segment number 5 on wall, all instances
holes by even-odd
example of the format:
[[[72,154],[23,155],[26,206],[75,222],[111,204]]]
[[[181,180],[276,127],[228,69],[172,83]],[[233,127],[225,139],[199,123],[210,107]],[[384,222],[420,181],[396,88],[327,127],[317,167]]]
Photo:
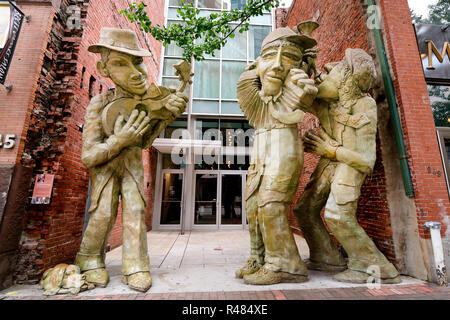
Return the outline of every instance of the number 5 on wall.
[[[4,143],[3,141],[1,133],[0,135],[0,147],[2,147],[6,149],[12,149],[15,145],[15,141],[16,135],[11,134],[7,134],[5,137]]]

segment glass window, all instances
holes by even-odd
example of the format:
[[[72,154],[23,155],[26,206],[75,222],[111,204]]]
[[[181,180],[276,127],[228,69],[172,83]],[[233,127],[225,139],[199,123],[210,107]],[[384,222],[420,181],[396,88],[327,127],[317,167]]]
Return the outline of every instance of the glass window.
[[[243,113],[239,106],[238,102],[228,101],[222,101],[221,112],[223,114],[229,114],[243,115]]]
[[[246,0],[231,0],[231,9],[238,9],[240,10],[244,8],[246,4]]]
[[[199,15],[199,17],[207,17],[211,14],[213,13],[217,13],[219,11],[207,10],[200,10]]]
[[[236,99],[237,97],[236,91],[238,79],[243,72],[246,66],[246,62],[226,61],[223,62],[222,81],[222,99]]]
[[[169,6],[181,6],[181,0],[169,0]],[[191,0],[185,0],[184,3],[184,5],[193,3],[195,1]]]
[[[263,15],[251,19],[249,30],[243,33],[236,32],[234,38],[229,38],[225,47],[216,51],[213,55],[205,54],[205,60],[192,62],[194,75],[191,91],[188,86],[184,92],[186,95],[190,94],[191,112],[195,114],[220,114],[242,116],[243,114],[237,102],[236,91],[237,81],[248,63],[253,61],[259,56],[263,40],[272,31],[272,13],[264,11]],[[162,73],[162,85],[174,88],[179,86],[173,65],[180,60],[183,52],[176,44],[172,43],[166,47]],[[241,9],[246,5],[247,0],[199,0],[194,3],[200,10],[200,16],[207,16],[220,10]],[[177,13],[175,7],[181,5],[181,0],[169,0],[168,24],[181,23],[180,18],[176,17]]]
[[[176,15],[178,15],[177,10],[176,8],[169,8],[168,13],[168,18],[171,19],[171,18],[174,19],[181,19]]]
[[[163,78],[162,81],[162,86],[169,88],[173,88],[176,89],[179,87],[180,83],[181,82],[177,79],[179,78]],[[189,96],[189,90],[190,85],[188,83],[183,93],[187,96]]]
[[[206,54],[204,55],[205,59],[219,59],[220,57],[220,49],[218,50],[216,50],[212,53],[214,54]],[[199,40],[195,40],[197,41],[195,42],[202,43],[201,39],[197,39]]]
[[[249,125],[248,121],[244,120],[220,120],[220,128],[223,142],[223,146],[235,146],[244,147],[253,146],[254,136],[254,129]]]
[[[221,137],[219,127],[219,120],[215,119],[196,119],[195,139],[200,140],[209,141],[207,140],[220,141]],[[195,169],[198,170],[202,169],[207,170],[213,170],[217,169],[219,160],[219,151],[211,147],[205,147],[201,148],[195,152]]]
[[[238,28],[235,33],[235,37],[234,38],[230,38],[227,40],[227,44],[223,47],[223,51],[222,56],[225,59],[229,58],[230,59],[241,59],[246,60],[247,52],[247,37],[246,32],[241,33],[237,30],[240,28]]]
[[[203,114],[218,114],[219,112],[219,102],[217,101],[197,100],[193,100],[192,109],[192,113]]]
[[[171,42],[171,44],[167,45],[165,48],[165,55],[168,56],[182,56],[183,50],[179,47],[177,46],[175,42]],[[167,25],[169,26],[175,24],[180,24],[184,25],[184,22],[178,21],[168,21]]]
[[[220,61],[205,60],[200,62],[196,61],[195,63],[194,76],[194,98],[219,98],[220,80]]]
[[[447,155],[447,158],[450,159],[450,139],[445,139],[445,147]],[[450,166],[450,163],[449,164]]]
[[[255,60],[259,55],[261,50],[261,46],[263,41],[267,35],[271,32],[272,28],[269,26],[250,26],[248,31],[249,37],[249,60]]]
[[[172,160],[172,155],[171,153],[162,155],[162,163],[163,169],[183,169],[180,164],[183,160],[182,161],[183,157],[181,151],[179,155],[174,154],[174,158],[175,160],[176,161]]]
[[[428,88],[430,99],[431,106],[436,127],[450,127],[450,86],[429,85]]]
[[[176,130],[185,129],[187,130],[187,120],[185,119],[178,119],[167,126],[164,132],[164,138],[173,139],[180,139],[181,133],[178,131],[174,133]]]
[[[180,62],[180,59],[173,59],[167,58],[164,60],[163,71],[163,75],[166,76],[176,76],[175,73],[176,69],[173,66],[179,62]]]
[[[251,24],[264,24],[271,25],[272,23],[272,18],[271,14],[263,14],[263,15],[251,17],[249,21],[250,21]]]
[[[219,120],[215,119],[197,119],[196,122],[196,126],[195,139],[202,140],[219,140],[220,138],[219,127]]]
[[[198,0],[198,8],[206,8],[221,9],[221,0]]]
[[[219,166],[219,170],[240,170],[244,171],[249,169],[250,164],[250,156],[240,156],[242,155],[236,156],[237,155],[232,156],[222,155],[222,158]]]

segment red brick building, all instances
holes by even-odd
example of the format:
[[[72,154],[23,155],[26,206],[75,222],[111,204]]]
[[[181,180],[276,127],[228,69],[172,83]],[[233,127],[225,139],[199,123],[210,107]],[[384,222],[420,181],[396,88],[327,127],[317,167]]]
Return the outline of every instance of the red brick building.
[[[24,23],[5,85],[13,86],[10,92],[0,86],[0,134],[16,134],[16,144],[14,149],[0,149],[0,183],[3,194],[0,204],[3,217],[0,234],[0,288],[11,284],[13,273],[19,282],[24,281],[36,282],[44,270],[58,263],[66,262],[72,263],[81,241],[88,191],[88,171],[81,163],[81,140],[85,111],[91,97],[110,88],[112,84],[101,77],[96,68],[97,56],[87,51],[89,45],[98,41],[100,28],[105,26],[132,29],[138,33],[141,47],[150,49],[152,57],[146,60],[151,82],[158,80],[161,51],[161,44],[145,35],[124,17],[119,15],[119,11],[128,7],[128,1],[51,0],[16,1],[17,5],[28,18]],[[30,204],[35,174],[55,174],[51,204],[46,205]],[[163,24],[164,14],[164,1],[146,1],[153,21]],[[152,152],[147,150],[143,153],[146,169],[146,184],[150,179]],[[110,241],[117,246],[120,242],[120,223],[114,231]],[[152,203],[152,193],[147,187],[146,191],[150,202],[149,211]],[[147,220],[151,229],[151,215]]]
[[[358,208],[358,218],[360,223],[384,254],[395,263],[401,273],[424,279],[434,279],[433,256],[429,231],[423,227],[426,221],[434,221],[442,223],[441,233],[446,254],[447,266],[449,259],[449,224],[450,204],[441,155],[420,55],[407,1],[403,0],[381,0],[373,2],[377,7],[369,7],[369,1],[361,0],[324,0],[318,1],[295,0],[287,11],[281,14],[284,18],[281,24],[292,27],[302,21],[315,20],[321,25],[313,35],[317,38],[319,50],[317,65],[320,70],[326,62],[339,61],[344,57],[346,48],[361,48],[371,54],[376,62],[379,76],[377,87],[373,94],[377,101],[378,109],[377,159],[373,173],[366,180],[363,186]],[[394,139],[394,130],[390,121],[389,110],[374,35],[376,29],[381,30],[398,106],[406,151],[414,192],[414,196],[407,196],[400,171],[399,159]],[[318,161],[317,157],[306,155],[305,160],[305,167],[297,197],[300,195]],[[300,128],[302,132],[317,127],[319,122],[310,115]],[[374,14],[375,10],[379,10],[382,18],[377,22]],[[294,226],[296,221],[291,215],[291,220]]]
[[[0,135],[13,134],[17,137],[14,149],[0,149],[0,288],[7,287],[14,281],[36,283],[44,270],[58,263],[72,263],[80,244],[84,225],[88,192],[88,171],[81,163],[81,140],[85,109],[91,97],[110,88],[113,84],[103,79],[96,69],[97,55],[87,52],[87,47],[98,40],[100,28],[106,26],[131,29],[137,32],[142,47],[150,50],[152,57],[146,60],[152,82],[167,84],[173,75],[166,73],[166,66],[177,57],[175,47],[164,48],[152,38],[147,36],[117,13],[128,5],[129,1],[71,0],[16,1],[18,6],[29,18],[24,23],[6,84],[11,90],[0,86]],[[378,246],[402,273],[422,279],[434,280],[433,253],[429,233],[423,226],[426,221],[441,222],[444,247],[448,261],[449,242],[448,219],[450,205],[445,177],[435,173],[444,171],[428,94],[408,5],[406,0],[379,0],[382,19],[380,25],[395,90],[414,195],[406,196],[383,83],[380,78],[374,94],[379,108],[377,163],[374,171],[364,183],[358,211],[359,221]],[[224,51],[220,58],[206,61],[217,70],[218,84],[254,59],[264,35],[276,25],[293,27],[301,21],[315,19],[321,24],[314,34],[320,47],[317,64],[320,70],[326,62],[342,60],[346,48],[363,48],[379,61],[373,31],[367,24],[374,17],[365,0],[295,0],[289,10],[254,20],[250,31],[242,38],[236,36],[234,51]],[[160,230],[181,228],[180,206],[175,224],[163,223],[163,211],[170,208],[161,205],[169,189],[180,185],[168,185],[178,178],[188,179],[193,191],[207,172],[196,167],[189,171],[166,164],[165,145],[144,151],[145,185],[147,200],[147,228]],[[246,126],[242,114],[233,113],[234,98],[227,88],[221,87],[217,99],[196,95],[204,89],[197,86],[206,67],[194,65],[196,76],[190,92],[191,99],[188,116],[177,122],[181,129],[187,127],[187,119],[194,118],[193,127],[200,123],[213,126],[231,125]],[[30,203],[35,176],[42,173],[55,175],[51,204],[39,205]],[[173,22],[178,1],[146,0],[152,21],[160,24]],[[219,184],[237,183],[236,191],[242,192],[245,181],[245,167],[229,172],[220,167],[214,171],[218,193],[224,190]],[[191,210],[185,223],[186,228],[195,230],[197,211],[203,214],[206,209],[196,207],[195,190],[184,198]],[[307,154],[296,200],[301,193],[317,163],[317,157]],[[121,244],[121,219],[120,214],[109,241],[110,248]],[[300,134],[319,126],[317,119],[309,115],[299,129]],[[204,10],[227,10],[225,2],[205,1]],[[194,111],[205,105],[206,100],[210,109],[216,102],[221,111],[213,115]],[[218,228],[228,223],[219,216],[209,228]],[[247,46],[243,57],[235,57],[244,42]],[[245,227],[245,212],[241,212],[241,222],[234,227]],[[291,225],[296,228],[295,218]],[[200,229],[209,227],[201,224]]]

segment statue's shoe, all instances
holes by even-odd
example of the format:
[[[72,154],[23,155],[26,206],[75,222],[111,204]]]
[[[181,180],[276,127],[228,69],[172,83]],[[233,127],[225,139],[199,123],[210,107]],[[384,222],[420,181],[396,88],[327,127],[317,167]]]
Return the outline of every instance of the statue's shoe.
[[[241,269],[236,270],[235,274],[237,278],[242,278],[246,275],[248,275],[252,274],[256,272],[262,267],[257,261],[255,258],[249,258],[244,266],[245,267],[239,268]]]
[[[89,270],[84,272],[83,275],[85,275],[85,280],[89,283],[93,284],[97,287],[102,287],[102,288],[106,287],[109,281],[109,277],[108,273],[105,268],[98,268],[100,269]]]
[[[368,274],[364,272],[357,271],[349,269],[345,271],[337,274],[333,276],[334,279],[341,282],[357,283],[359,284],[368,283],[372,283],[373,279],[376,283],[389,284],[397,284],[402,282],[400,276],[396,276],[392,278],[378,278],[373,275]],[[372,281],[368,281],[370,276]]]
[[[347,269],[347,265],[346,264],[342,265],[335,265],[329,264],[322,262],[318,262],[310,260],[306,261],[305,261],[307,268],[307,269],[312,270],[325,271],[336,272],[343,271]]]
[[[308,277],[305,275],[293,274],[281,271],[277,272],[272,271],[262,267],[258,271],[254,273],[249,275],[245,275],[243,278],[245,283],[255,285],[268,285],[280,283],[301,283],[307,281]]]
[[[146,292],[151,287],[152,283],[152,279],[149,272],[139,272],[126,276],[122,275],[122,282],[127,285],[132,289],[142,292]]]

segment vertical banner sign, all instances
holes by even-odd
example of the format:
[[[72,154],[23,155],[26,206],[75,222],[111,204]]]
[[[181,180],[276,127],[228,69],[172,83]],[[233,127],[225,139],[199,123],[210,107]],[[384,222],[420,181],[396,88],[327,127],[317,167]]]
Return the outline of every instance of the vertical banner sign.
[[[0,2],[0,84],[4,84],[8,71],[14,52],[21,28],[24,17],[24,13],[19,10],[13,3],[9,1],[9,3],[4,3]]]
[[[51,198],[54,180],[54,175],[50,174],[40,174],[36,176],[36,178],[33,193],[31,201],[32,204],[49,204]]]

